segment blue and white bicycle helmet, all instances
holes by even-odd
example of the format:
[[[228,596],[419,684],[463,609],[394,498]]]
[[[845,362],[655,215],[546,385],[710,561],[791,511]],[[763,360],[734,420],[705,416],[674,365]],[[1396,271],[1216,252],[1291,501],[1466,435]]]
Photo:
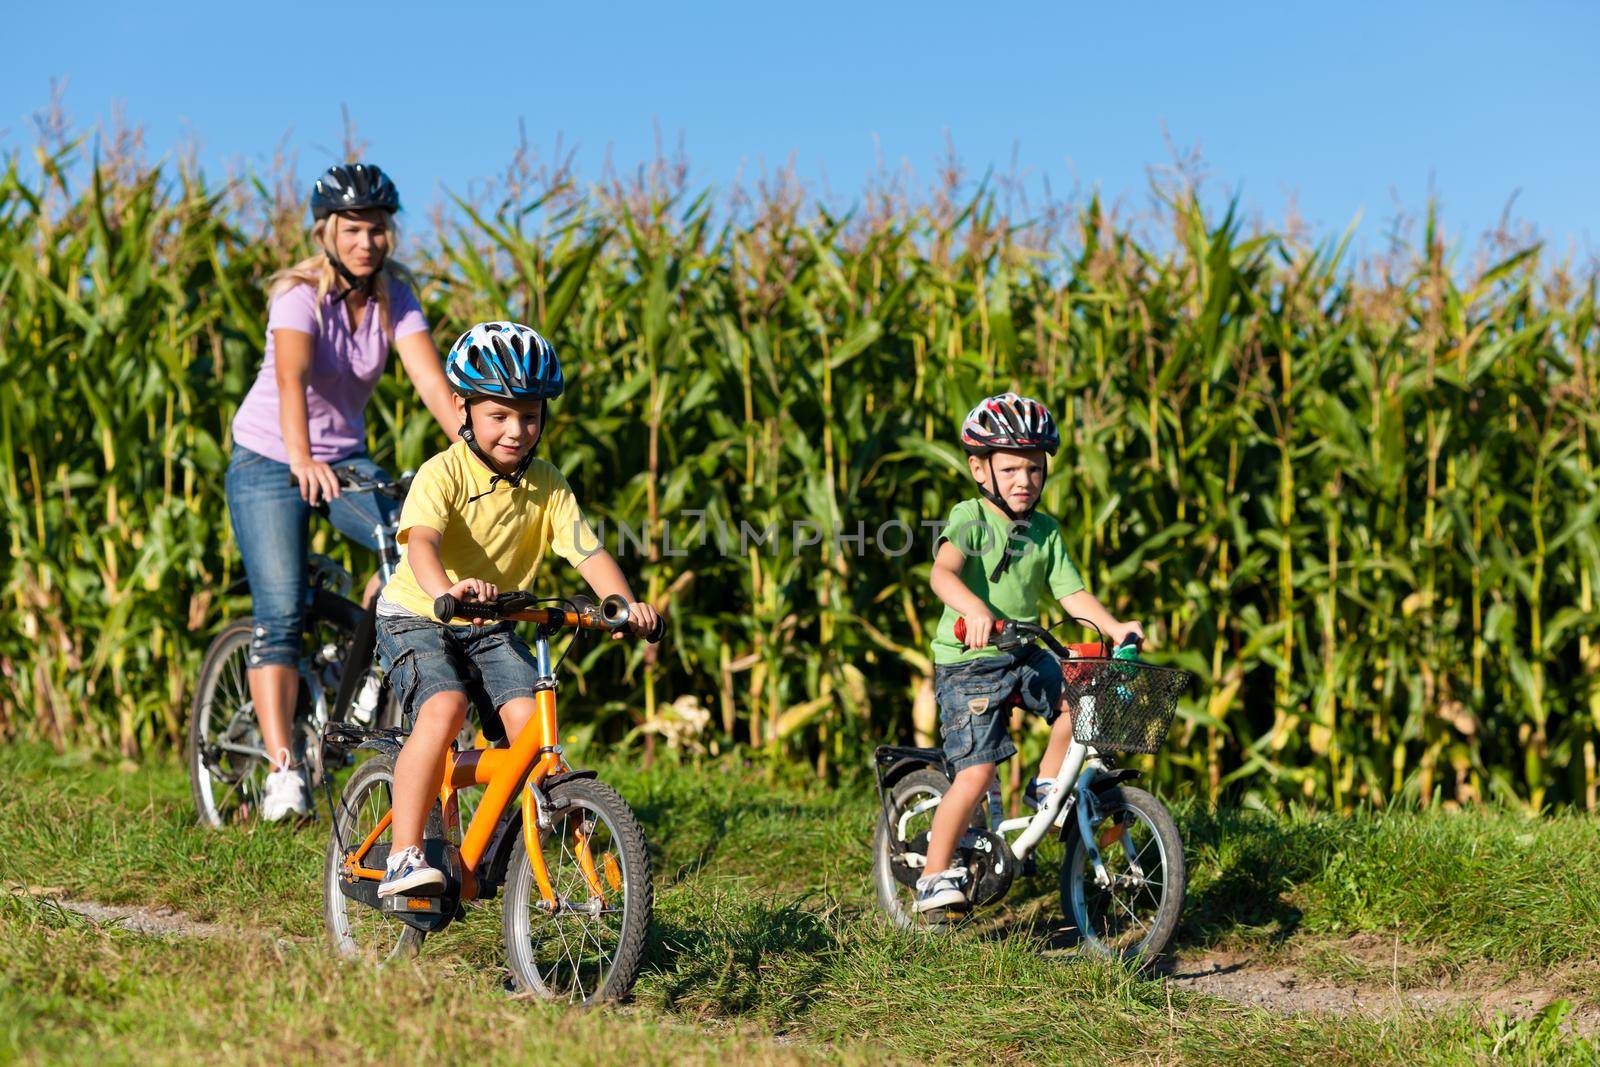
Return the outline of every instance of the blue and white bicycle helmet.
[[[559,358],[549,341],[529,327],[513,322],[497,321],[477,324],[462,335],[452,347],[445,361],[445,372],[454,391],[469,400],[483,397],[507,400],[546,400],[560,397],[564,390],[564,378]]]
[[[453,390],[467,401],[467,410],[459,435],[486,466],[497,470],[485,493],[492,491],[496,482],[503,481],[516,488],[535,454],[532,447],[512,474],[501,474],[479,446],[472,425],[471,406],[476,400],[540,400],[547,415],[549,400],[563,395],[564,377],[559,359],[551,343],[530,327],[507,321],[478,323],[456,340],[445,360],[445,373]],[[538,432],[542,438],[543,418]]]

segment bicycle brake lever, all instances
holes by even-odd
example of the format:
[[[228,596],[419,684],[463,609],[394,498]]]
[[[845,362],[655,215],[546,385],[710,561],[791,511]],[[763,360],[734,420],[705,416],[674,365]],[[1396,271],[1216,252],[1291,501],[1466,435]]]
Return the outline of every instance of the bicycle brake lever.
[[[1026,640],[1014,627],[1004,626],[1004,620],[997,620],[994,635],[991,640],[992,645],[999,650],[1010,651],[1024,644]]]
[[[539,599],[531,593],[519,590],[499,594],[493,605],[497,611],[506,614],[521,612],[529,609],[535,606]]]

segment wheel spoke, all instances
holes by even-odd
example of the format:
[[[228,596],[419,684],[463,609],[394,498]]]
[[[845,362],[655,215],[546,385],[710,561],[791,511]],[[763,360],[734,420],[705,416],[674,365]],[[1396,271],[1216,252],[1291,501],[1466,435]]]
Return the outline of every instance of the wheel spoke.
[[[571,970],[574,984],[579,982],[576,964],[573,960],[564,924],[557,922],[556,931],[560,940],[562,954]],[[559,973],[560,964],[558,960],[552,970],[553,974]]]
[[[587,804],[576,804],[565,811],[550,832],[544,835],[542,845],[552,888],[562,905],[559,914],[543,916],[529,933],[532,949],[545,960],[538,967],[541,982],[549,994],[579,1001],[588,999],[603,989],[622,939],[621,923],[626,909],[606,906],[604,896],[595,896],[588,874],[579,858],[582,853],[578,835],[582,833],[590,855],[604,854],[612,848],[616,835],[602,812],[590,810]],[[619,892],[625,902],[626,884]]]
[[[1124,851],[1129,853],[1129,861],[1143,868],[1142,858],[1145,852],[1153,845],[1157,845],[1159,854],[1159,845],[1158,838],[1152,833],[1150,838],[1139,850],[1137,854],[1133,854],[1130,850],[1128,844],[1125,843]]]
[[[1145,807],[1134,802],[1144,795],[1136,791],[1136,797],[1117,804],[1107,816],[1122,825],[1118,841],[1100,854],[1109,882],[1103,886],[1097,884],[1089,857],[1093,842],[1081,839],[1062,871],[1062,904],[1087,941],[1098,950],[1129,958],[1165,947],[1154,942],[1167,921],[1167,909],[1173,906],[1173,878],[1168,874],[1173,844],[1167,831]],[[1181,873],[1181,850],[1175,858]]]
[[[1111,900],[1127,914],[1128,918],[1143,928],[1148,929],[1148,925],[1140,919],[1129,904],[1123,901],[1120,895],[1113,894]]]

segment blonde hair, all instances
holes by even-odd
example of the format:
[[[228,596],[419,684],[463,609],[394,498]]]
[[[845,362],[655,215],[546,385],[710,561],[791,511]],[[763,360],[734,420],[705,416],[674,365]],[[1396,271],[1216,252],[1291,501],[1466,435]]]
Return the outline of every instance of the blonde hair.
[[[334,214],[315,222],[311,230],[312,241],[321,251],[273,274],[268,281],[269,299],[275,298],[298,285],[305,284],[312,286],[316,293],[315,313],[320,328],[322,324],[322,309],[325,298],[341,280],[331,262],[330,254],[335,254],[336,221],[341,216]],[[399,282],[416,292],[415,276],[407,267],[392,258],[392,253],[399,240],[398,230],[391,215],[384,226],[389,236],[390,254],[385,256],[373,288],[373,296],[377,303],[383,332],[392,343],[393,321],[391,309],[391,283]]]

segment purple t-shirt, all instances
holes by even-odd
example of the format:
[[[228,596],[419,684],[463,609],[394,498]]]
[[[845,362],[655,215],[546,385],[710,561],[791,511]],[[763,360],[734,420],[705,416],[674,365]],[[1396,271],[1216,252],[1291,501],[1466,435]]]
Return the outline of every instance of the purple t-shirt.
[[[270,303],[264,359],[257,379],[238,410],[232,425],[235,443],[282,463],[290,462],[279,423],[279,394],[275,373],[275,329],[290,329],[313,337],[313,354],[306,387],[308,426],[313,459],[331,463],[365,449],[364,409],[387,364],[390,341],[383,330],[377,301],[370,301],[359,326],[352,331],[347,309],[330,295],[322,300],[322,323],[317,323],[315,287],[302,283],[274,297]],[[429,329],[416,296],[402,283],[392,281],[390,305],[395,339]]]

